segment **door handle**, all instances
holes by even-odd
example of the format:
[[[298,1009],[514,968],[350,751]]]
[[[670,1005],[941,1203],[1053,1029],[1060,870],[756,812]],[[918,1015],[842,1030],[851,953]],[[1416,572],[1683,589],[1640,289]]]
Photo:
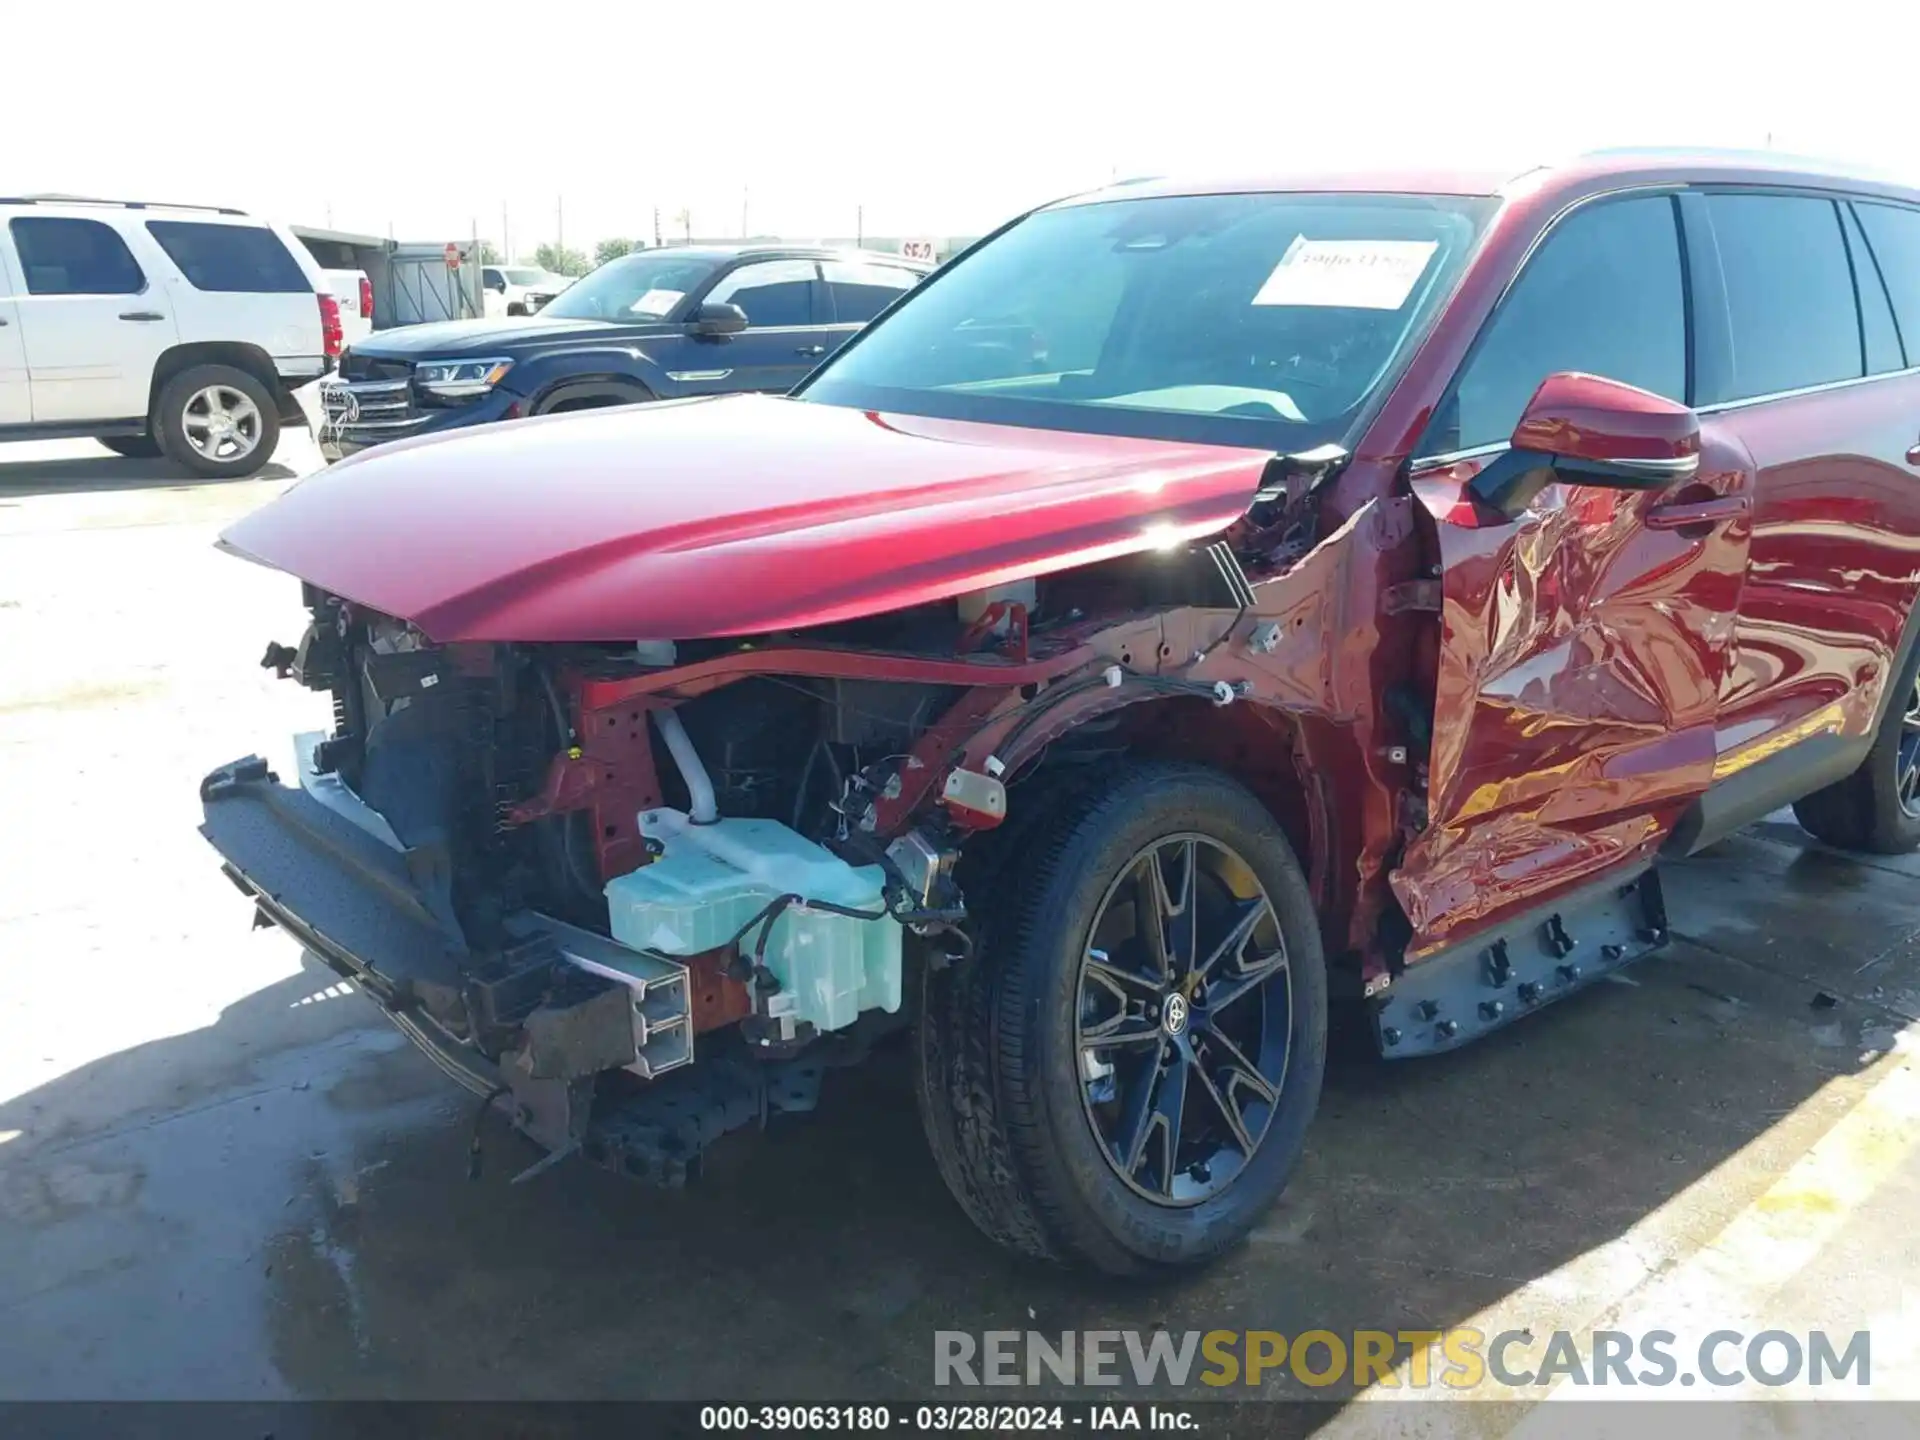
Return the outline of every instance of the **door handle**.
[[[821,344],[808,347],[799,347],[795,353],[802,356],[819,356],[826,353],[826,347]]]
[[[1649,509],[1644,518],[1648,528],[1667,530],[1722,523],[1746,514],[1750,508],[1749,496],[1743,495],[1728,495],[1702,501],[1664,504]]]
[[[138,322],[154,322],[161,321],[166,318],[163,313],[152,311],[135,311],[131,312],[122,312],[119,316],[120,320]]]

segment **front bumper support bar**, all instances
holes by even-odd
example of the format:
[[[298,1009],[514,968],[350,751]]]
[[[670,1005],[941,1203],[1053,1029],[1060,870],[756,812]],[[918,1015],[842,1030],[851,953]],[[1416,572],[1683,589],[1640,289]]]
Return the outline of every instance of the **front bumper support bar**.
[[[396,848],[342,796],[283,785],[259,756],[214,770],[202,783],[203,835],[222,856],[224,871],[266,918],[287,931],[337,973],[368,992],[439,1069],[476,1096],[506,1098],[514,1125],[549,1152],[581,1151],[594,1164],[656,1184],[676,1187],[697,1175],[704,1149],[729,1131],[765,1123],[770,1114],[814,1109],[825,1065],[810,1055],[767,1063],[726,1042],[694,1064],[685,967],[524,910],[507,919],[511,949],[503,956],[478,953],[468,944],[446,896],[444,857]],[[477,1032],[492,1037],[497,1060],[469,1039]]]

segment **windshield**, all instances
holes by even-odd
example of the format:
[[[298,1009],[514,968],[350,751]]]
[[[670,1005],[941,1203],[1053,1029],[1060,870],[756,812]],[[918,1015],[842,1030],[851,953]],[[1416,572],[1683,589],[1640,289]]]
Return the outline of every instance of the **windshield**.
[[[508,281],[514,285],[525,286],[537,283],[546,278],[546,272],[535,268],[510,268],[502,272]]]
[[[1447,292],[1494,201],[1450,197],[1344,194],[1238,194],[1109,201],[1040,211],[931,278],[802,387],[806,400],[898,413],[1292,450],[1344,439]]]
[[[620,320],[665,319],[684,296],[711,273],[716,263],[713,259],[652,253],[616,258],[572,284],[541,311],[542,318]]]

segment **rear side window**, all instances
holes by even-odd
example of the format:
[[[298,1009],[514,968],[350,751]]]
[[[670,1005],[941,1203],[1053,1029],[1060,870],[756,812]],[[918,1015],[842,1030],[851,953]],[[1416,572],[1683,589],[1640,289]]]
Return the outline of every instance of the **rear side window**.
[[[20,258],[26,292],[33,295],[136,294],[146,289],[146,277],[120,235],[109,225],[88,218],[22,217],[11,220],[9,228]]]
[[[1580,371],[1627,383],[1676,400],[1685,400],[1687,365],[1685,304],[1674,206],[1670,197],[1656,196],[1606,202],[1582,208],[1556,227],[1524,269],[1495,314],[1419,449],[1429,455],[1508,441],[1528,401],[1545,377],[1560,371]]]
[[[919,277],[916,273],[893,266],[842,261],[826,261],[822,268],[834,308],[835,317],[840,322],[865,323],[915,284]]]
[[[1920,211],[1886,205],[1858,202],[1854,207],[1885,281],[1909,364],[1920,364]]]
[[[1829,200],[1789,196],[1720,193],[1707,195],[1706,202],[1725,285],[1732,352],[1731,377],[1724,394],[1701,397],[1705,401],[1744,400],[1863,375],[1860,322],[1837,207]]]
[[[1868,375],[1879,375],[1903,369],[1905,363],[1900,338],[1885,285],[1871,246],[1865,240],[1857,220],[1849,207],[1842,206],[1842,214],[1860,310],[1862,339]]]
[[[207,292],[311,293],[313,286],[277,236],[265,227],[157,220],[147,222],[147,229],[194,288]]]

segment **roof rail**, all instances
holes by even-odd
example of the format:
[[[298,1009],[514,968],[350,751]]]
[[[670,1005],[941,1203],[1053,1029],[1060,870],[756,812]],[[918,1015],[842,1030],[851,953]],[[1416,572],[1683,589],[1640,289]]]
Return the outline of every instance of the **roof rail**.
[[[194,210],[233,216],[244,216],[247,212],[231,207],[144,201],[121,200],[54,193],[35,193],[17,196],[0,196],[0,204],[65,204],[110,206],[131,209],[155,209]]]
[[[1877,166],[1838,156],[1813,154],[1769,147],[1692,145],[1629,145],[1596,148],[1580,152],[1577,159],[1623,159],[1642,158],[1709,159],[1729,162],[1742,161],[1777,167],[1798,166],[1851,177],[1893,180],[1897,178],[1893,173]]]

